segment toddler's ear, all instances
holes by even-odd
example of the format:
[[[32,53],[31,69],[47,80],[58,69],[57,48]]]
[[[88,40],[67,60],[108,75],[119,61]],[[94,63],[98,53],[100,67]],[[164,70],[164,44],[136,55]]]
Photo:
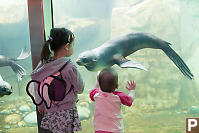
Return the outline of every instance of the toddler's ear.
[[[99,83],[99,77],[100,71],[98,71],[97,76],[97,80]]]
[[[117,83],[116,88],[117,90],[119,85]]]

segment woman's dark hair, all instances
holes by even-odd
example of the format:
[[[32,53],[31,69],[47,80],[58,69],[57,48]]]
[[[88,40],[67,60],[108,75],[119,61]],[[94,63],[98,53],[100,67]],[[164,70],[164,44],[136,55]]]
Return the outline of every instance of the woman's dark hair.
[[[118,75],[116,71],[112,68],[106,68],[102,70],[99,75],[99,83],[100,87],[103,92],[108,92],[110,93],[114,91],[117,86],[118,82]]]
[[[69,30],[65,28],[52,28],[50,32],[50,35],[48,40],[44,42],[43,47],[41,53],[41,61],[44,62],[48,60],[49,60],[51,53],[50,49],[51,50],[55,52],[60,49],[62,45],[69,43],[69,46],[74,40],[74,34]]]

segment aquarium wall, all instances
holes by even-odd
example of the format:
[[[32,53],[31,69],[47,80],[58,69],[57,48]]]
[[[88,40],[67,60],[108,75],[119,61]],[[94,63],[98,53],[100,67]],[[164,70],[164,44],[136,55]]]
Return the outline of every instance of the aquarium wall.
[[[30,79],[28,75],[31,73],[32,69],[32,63],[30,55],[26,58],[22,60],[14,61],[11,59],[17,59],[23,51],[29,53],[30,53],[30,37],[29,28],[28,13],[27,2],[23,0],[13,0],[9,1],[3,0],[0,3],[0,17],[0,30],[1,28],[0,37],[0,55],[6,57],[11,58],[10,62],[5,66],[2,64],[6,62],[5,60],[7,59],[1,59],[0,75],[1,75],[3,79],[11,84],[13,88],[13,94],[8,97],[1,97],[1,100],[8,99],[6,100],[15,99],[15,96],[22,95],[20,96],[24,96],[26,95],[24,89],[25,85],[26,85],[25,81]],[[21,81],[18,82],[18,79],[16,75],[16,71],[12,68],[12,62],[14,62],[22,67],[26,72]]]
[[[6,82],[12,86],[12,93],[9,95],[5,95],[4,91],[1,90],[0,104],[0,132],[4,133],[7,132],[22,132],[24,129],[21,128],[28,124],[24,120],[26,114],[30,113],[36,109],[31,103],[29,106],[26,100],[28,100],[27,95],[25,91],[26,84],[30,79],[30,74],[32,70],[32,64],[30,52],[30,36],[29,29],[28,12],[27,1],[21,0],[13,0],[9,1],[5,0],[0,0],[0,31],[1,29],[0,36],[0,74],[2,78],[0,82],[1,89]],[[21,80],[19,75],[23,75]]]
[[[199,54],[199,39],[198,35],[199,21],[199,1],[195,0],[94,0],[52,0],[52,4],[53,18],[51,18],[51,8],[48,7],[48,0],[44,12],[47,16],[44,20],[46,28],[45,33],[47,39],[53,19],[54,27],[64,27],[69,29],[74,32],[75,36],[74,54],[71,58],[74,62],[81,52],[98,47],[104,43],[121,35],[133,32],[144,32],[152,34],[171,43],[171,47],[179,54],[186,63],[194,75],[194,80],[187,80],[175,65],[166,55],[163,51],[156,49],[150,49],[148,48],[140,50],[127,57],[127,59],[138,61],[149,70],[145,71],[131,68],[122,69],[116,65],[112,67],[117,70],[119,77],[119,90],[128,94],[126,87],[128,80],[135,80],[136,84],[135,100],[132,107],[122,107],[124,119],[125,133],[184,133],[185,129],[185,117],[197,117],[199,114],[199,68],[199,64],[198,60]],[[12,87],[12,94],[8,95],[4,95],[0,97],[0,132],[13,133],[18,133],[22,132],[33,133],[37,132],[36,108],[26,93],[25,89],[26,85],[30,79],[30,74],[32,71],[32,57],[27,55],[31,50],[27,1],[21,0],[0,0],[0,7],[0,74],[4,81],[8,82]],[[83,93],[79,95],[79,101],[77,105],[83,129],[80,133],[90,133],[94,132],[93,123],[94,103],[89,99],[89,90],[93,87],[97,80],[97,72],[88,71],[85,67],[76,64],[85,84],[85,89]],[[11,61],[21,66],[26,72],[20,81],[17,75],[9,65],[2,65],[4,61],[2,57],[16,58],[21,55],[21,51],[24,51],[24,59],[17,61]]]

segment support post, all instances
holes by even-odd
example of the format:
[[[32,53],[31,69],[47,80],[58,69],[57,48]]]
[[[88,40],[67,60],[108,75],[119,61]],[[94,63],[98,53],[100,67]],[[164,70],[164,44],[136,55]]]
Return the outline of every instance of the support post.
[[[32,61],[32,68],[35,69],[40,60],[40,56],[42,45],[45,39],[45,29],[47,29],[47,34],[49,34],[49,30],[52,28],[52,19],[51,12],[48,11],[50,10],[45,10],[47,16],[44,15],[44,8],[52,10],[52,1],[50,0],[44,2],[44,0],[28,0],[28,10],[29,22],[30,40],[31,49]],[[38,132],[41,133],[47,133],[51,131],[47,130],[40,128],[41,121],[43,116],[39,113],[38,114],[38,109],[35,110],[37,110],[37,114]],[[44,18],[46,19],[46,23],[46,26],[44,26]],[[47,6],[51,6],[49,8],[45,7]],[[44,6],[42,5],[45,4]],[[51,17],[50,19],[48,18]],[[51,15],[49,15],[50,13]]]

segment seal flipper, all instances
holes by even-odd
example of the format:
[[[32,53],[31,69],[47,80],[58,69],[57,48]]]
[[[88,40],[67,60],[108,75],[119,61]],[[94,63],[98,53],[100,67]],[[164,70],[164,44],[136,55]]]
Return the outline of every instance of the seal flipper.
[[[117,62],[117,65],[122,68],[135,68],[147,71],[147,69],[139,63],[135,61],[129,60],[125,58],[123,58]]]
[[[3,79],[1,75],[0,76],[0,81],[3,81]]]

